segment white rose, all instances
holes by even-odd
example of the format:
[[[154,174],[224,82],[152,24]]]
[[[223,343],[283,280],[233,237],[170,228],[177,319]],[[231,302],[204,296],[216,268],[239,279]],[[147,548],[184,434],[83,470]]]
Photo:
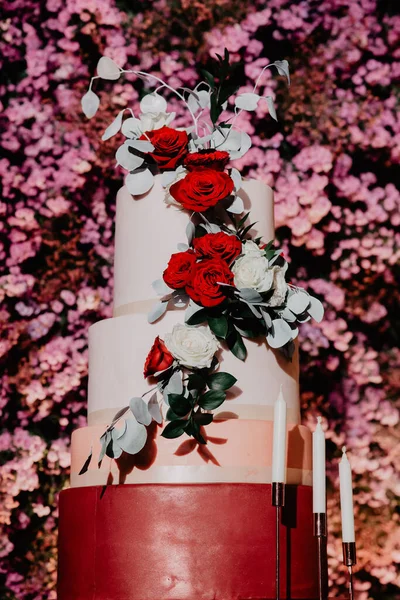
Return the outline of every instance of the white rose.
[[[181,365],[191,368],[203,368],[210,367],[213,358],[219,347],[218,341],[208,326],[191,326],[184,324],[176,324],[171,333],[165,335],[164,341],[168,349]]]
[[[240,289],[245,288],[249,288],[257,290],[259,292],[265,292],[271,289],[273,281],[273,276],[272,272],[268,267],[268,260],[263,256],[255,254],[245,254],[237,259],[232,268],[232,271],[234,275],[234,283],[236,287]]]
[[[171,113],[162,112],[156,113],[149,112],[147,113],[141,113],[139,117],[140,119],[140,126],[143,132],[159,129],[164,126],[168,126],[175,117],[176,113],[175,112]]]
[[[263,250],[254,242],[250,240],[244,242],[242,249],[242,253],[246,255],[260,256],[264,256],[264,250]]]
[[[162,174],[163,179],[162,181],[165,191],[164,202],[169,205],[173,205],[176,206],[182,210],[183,208],[181,204],[175,200],[175,199],[170,193],[170,189],[171,185],[184,178],[187,174],[187,170],[183,166],[179,166],[174,172],[166,172]]]
[[[285,279],[285,275],[287,268],[287,263],[282,267],[275,265],[270,267],[267,259],[263,256],[249,253],[244,255],[237,259],[232,268],[235,286],[240,289],[247,288],[254,289],[260,293],[267,292],[272,289],[274,290],[273,294],[267,303],[271,306],[278,306],[282,304],[285,298],[287,290],[287,284]]]

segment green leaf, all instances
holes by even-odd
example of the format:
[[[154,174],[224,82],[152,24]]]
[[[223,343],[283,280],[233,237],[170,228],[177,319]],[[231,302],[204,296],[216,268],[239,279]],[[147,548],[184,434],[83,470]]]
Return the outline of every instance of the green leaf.
[[[192,434],[195,439],[201,444],[205,445],[206,443],[206,441],[200,432],[200,424],[199,424],[195,421],[193,421],[192,424]]]
[[[194,415],[194,420],[197,424],[201,426],[205,426],[209,424],[213,421],[213,414],[209,413],[203,413],[199,412]]]
[[[163,431],[161,435],[168,439],[174,439],[183,435],[187,421],[181,420],[176,420],[167,424]]]
[[[221,90],[219,97],[219,102],[222,104],[228,100],[231,96],[237,92],[240,86],[239,86],[235,83],[227,83],[229,84],[225,84]]]
[[[187,324],[192,325],[197,325],[203,323],[208,320],[207,319],[207,310],[205,309],[201,309],[195,313],[187,320]]]
[[[189,390],[201,390],[205,387],[206,383],[203,377],[197,373],[192,373],[189,375],[188,382],[188,386],[187,386]]]
[[[183,416],[187,415],[191,408],[190,398],[186,398],[186,397],[180,394],[168,394],[168,401],[171,408],[175,414],[179,416]]]
[[[271,260],[276,254],[276,252],[273,248],[272,250],[266,250],[265,253],[265,257],[268,259],[266,260]]]
[[[180,416],[175,414],[171,408],[169,408],[166,414],[166,420],[169,421],[173,421],[181,418]]]
[[[247,351],[243,341],[242,337],[237,331],[233,331],[233,332],[229,334],[226,340],[229,348],[234,355],[239,359],[243,361],[245,360],[247,355]]]
[[[225,339],[228,332],[228,319],[223,315],[218,317],[208,317],[208,323],[211,329],[216,336]]]
[[[247,234],[257,222],[254,222],[247,226],[246,227],[243,231],[240,232],[241,237],[244,238]]]
[[[266,252],[272,248],[274,241],[274,239],[272,239],[272,240],[268,242],[265,248],[265,250]]]
[[[226,399],[226,395],[224,391],[220,390],[211,390],[199,398],[198,403],[201,407],[207,410],[211,410],[216,408],[220,406]]]
[[[238,230],[241,229],[248,218],[250,214],[250,212],[247,212],[241,219],[238,224],[237,227]]]
[[[215,87],[215,79],[213,75],[208,71],[204,69],[202,69],[201,72],[204,77],[209,85],[210,85],[211,89],[214,89]]]
[[[214,124],[217,122],[218,118],[221,113],[222,110],[220,106],[218,105],[217,100],[214,94],[212,94],[211,97],[210,116],[213,123]]]
[[[207,384],[211,390],[227,390],[233,386],[237,381],[235,377],[230,374],[226,372],[221,372],[210,375],[207,379]]]

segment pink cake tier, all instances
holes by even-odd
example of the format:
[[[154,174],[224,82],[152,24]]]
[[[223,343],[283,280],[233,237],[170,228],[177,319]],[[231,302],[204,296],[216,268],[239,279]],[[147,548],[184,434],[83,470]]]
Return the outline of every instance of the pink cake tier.
[[[127,405],[132,397],[141,395],[151,388],[143,376],[144,361],[157,335],[162,336],[184,320],[184,310],[170,310],[155,324],[148,324],[147,313],[157,299],[150,284],[161,277],[171,254],[177,251],[177,243],[185,241],[185,231],[189,217],[187,213],[165,203],[160,176],[156,176],[154,187],[145,195],[134,199],[124,186],[117,195],[115,250],[115,290],[114,317],[99,322],[89,328],[89,362],[88,427],[75,431],[72,441],[72,486],[102,485],[106,482],[152,483],[231,482],[266,483],[271,482],[271,451],[273,407],[281,385],[288,409],[288,483],[311,485],[311,432],[300,424],[298,375],[299,371],[297,348],[291,362],[269,347],[264,340],[246,342],[248,355],[243,363],[227,350],[220,352],[221,370],[234,374],[238,381],[228,394],[227,401],[215,412],[215,423],[207,427],[208,443],[203,449],[186,437],[168,441],[160,436],[160,428],[154,425],[147,445],[140,455],[129,459],[129,466],[120,464],[105,458],[99,470],[95,460],[85,475],[78,474],[92,446],[96,458],[99,437],[119,409]],[[272,189],[257,180],[244,181],[240,194],[247,212],[251,209],[251,222],[257,221],[252,233],[268,241],[274,237]]]

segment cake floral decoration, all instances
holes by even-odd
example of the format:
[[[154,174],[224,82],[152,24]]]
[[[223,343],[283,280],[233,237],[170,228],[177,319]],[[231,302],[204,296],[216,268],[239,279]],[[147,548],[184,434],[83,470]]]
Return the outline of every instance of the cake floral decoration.
[[[160,298],[148,315],[148,322],[155,323],[172,307],[182,309],[184,318],[169,331],[157,336],[144,361],[144,378],[155,385],[141,396],[134,396],[124,408],[119,410],[101,437],[100,467],[104,455],[117,460],[123,452],[136,455],[146,445],[147,428],[153,421],[160,425],[166,421],[162,436],[175,439],[186,433],[202,444],[208,442],[204,427],[213,421],[213,411],[221,406],[237,381],[233,374],[219,370],[219,359],[222,352],[230,351],[243,362],[247,355],[245,339],[265,340],[271,348],[280,350],[289,361],[292,357],[299,324],[313,318],[319,322],[324,314],[321,302],[303,289],[289,283],[286,279],[288,263],[272,239],[266,243],[254,233],[256,224],[251,221],[249,212],[244,214],[244,203],[241,195],[242,179],[240,172],[228,164],[233,160],[242,157],[251,145],[250,136],[235,126],[241,110],[254,111],[262,100],[266,101],[272,118],[277,118],[272,97],[257,95],[257,87],[266,68],[273,67],[290,82],[288,61],[276,61],[264,67],[256,81],[252,91],[236,95],[235,73],[240,63],[230,64],[227,49],[223,56],[217,56],[211,69],[202,71],[205,80],[199,83],[194,90],[183,88],[175,90],[159,78],[144,72],[122,69],[107,57],[101,58],[87,93],[82,100],[82,110],[88,118],[94,117],[100,101],[91,88],[95,79],[117,80],[123,74],[133,74],[140,78],[158,83],[157,89],[141,98],[138,117],[130,108],[121,110],[103,134],[103,141],[121,133],[126,138],[116,151],[116,163],[126,171],[125,185],[132,196],[139,196],[151,190],[156,175],[160,176],[164,188],[166,209],[171,205],[188,213],[187,243],[177,241],[177,252],[166,258],[164,270],[153,283],[153,291]],[[159,92],[163,89],[175,94],[185,104],[194,124],[187,129],[174,129],[171,125],[176,113],[169,113],[167,102]],[[81,474],[89,468],[91,454],[83,466]],[[230,100],[234,110],[229,113],[228,106]],[[202,119],[208,112],[209,122]]]

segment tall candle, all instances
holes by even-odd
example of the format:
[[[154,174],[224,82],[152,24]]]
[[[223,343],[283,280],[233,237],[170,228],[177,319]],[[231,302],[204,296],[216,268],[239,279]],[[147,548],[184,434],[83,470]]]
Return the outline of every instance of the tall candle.
[[[321,423],[322,418],[318,416],[316,428],[312,435],[313,445],[313,461],[312,465],[313,473],[313,513],[326,513],[326,470],[325,447],[325,438]]]
[[[282,384],[274,408],[273,444],[272,463],[272,482],[286,482],[286,440],[287,432],[286,428],[287,412],[287,406],[282,393]]]
[[[339,465],[340,493],[341,514],[342,524],[342,541],[346,543],[355,542],[354,522],[353,501],[351,468],[346,453],[346,447],[344,446],[342,450],[343,454]]]

